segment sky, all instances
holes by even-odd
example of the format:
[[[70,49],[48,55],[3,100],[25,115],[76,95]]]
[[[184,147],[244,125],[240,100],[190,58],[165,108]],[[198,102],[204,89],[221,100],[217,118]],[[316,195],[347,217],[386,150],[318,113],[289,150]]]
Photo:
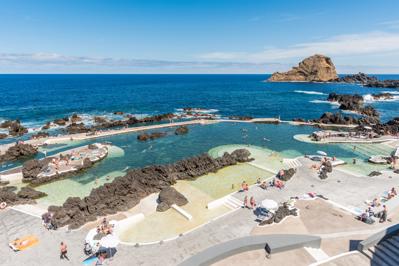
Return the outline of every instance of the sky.
[[[125,0],[55,0],[0,0],[0,73],[268,73],[287,70],[305,57],[318,53],[331,57],[339,73],[399,73],[399,0],[336,0],[332,1],[310,0],[248,0]]]

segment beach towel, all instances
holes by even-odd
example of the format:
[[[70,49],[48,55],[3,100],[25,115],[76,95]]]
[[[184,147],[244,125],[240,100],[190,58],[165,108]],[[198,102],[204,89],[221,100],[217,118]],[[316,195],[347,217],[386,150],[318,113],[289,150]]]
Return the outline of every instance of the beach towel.
[[[16,239],[13,241],[9,243],[10,248],[11,248],[15,251],[22,251],[27,249],[38,244],[39,242],[38,238],[35,236],[31,235]]]

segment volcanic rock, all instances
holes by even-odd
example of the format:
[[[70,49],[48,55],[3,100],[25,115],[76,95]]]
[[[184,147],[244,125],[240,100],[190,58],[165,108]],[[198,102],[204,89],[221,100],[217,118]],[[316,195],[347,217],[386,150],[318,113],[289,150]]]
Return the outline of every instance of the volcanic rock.
[[[0,133],[0,139],[4,139],[8,137],[8,135],[4,133]]]
[[[117,115],[122,115],[125,113],[121,111],[116,111],[112,114]]]
[[[385,88],[399,88],[399,80],[378,80],[376,81],[372,81],[365,84],[363,85],[367,87]]]
[[[382,175],[382,173],[378,171],[373,171],[369,173],[368,176],[371,177]]]
[[[47,194],[43,192],[39,191],[36,190],[30,187],[23,187],[17,194],[18,197],[26,199],[36,199],[47,196]]]
[[[275,213],[271,215],[273,216],[272,217],[261,222],[258,224],[261,226],[274,223],[278,223],[282,221],[285,217],[290,216],[297,216],[297,209],[291,209],[291,211],[285,203],[283,206],[279,206]]]
[[[44,130],[46,130],[50,129],[51,124],[52,123],[48,122],[40,129]]]
[[[69,134],[86,133],[91,131],[91,129],[85,126],[84,123],[74,123],[74,122],[72,123],[66,127],[66,129]]]
[[[163,137],[167,135],[167,133],[165,132],[154,132],[149,134],[147,133],[139,134],[137,137],[138,140],[140,141],[144,141],[151,140]]]
[[[99,116],[95,116],[94,118],[94,122],[99,124],[106,123],[109,121],[104,117]]]
[[[70,119],[71,122],[74,123],[82,121],[82,118],[76,114],[73,114]]]
[[[372,76],[369,76],[363,73],[359,72],[358,74],[351,75],[347,75],[338,79],[337,81],[340,82],[349,83],[353,83],[366,84],[377,81],[377,78]]]
[[[333,63],[330,58],[325,56],[316,54],[307,58],[300,62],[297,67],[293,67],[290,71],[282,73],[278,72],[273,73],[271,77],[267,80],[273,82],[295,81],[318,82],[325,82],[337,80],[338,78],[335,67]]]
[[[31,136],[31,139],[45,138],[49,137],[49,133],[41,131],[42,132],[38,132],[38,133]]]
[[[181,135],[186,134],[190,131],[189,130],[187,126],[181,126],[177,128],[176,127],[175,134],[177,135]]]
[[[226,153],[221,157],[215,159],[206,154],[182,160],[172,164],[164,165],[155,165],[137,169],[130,170],[125,176],[115,178],[111,183],[107,183],[91,191],[90,195],[83,198],[68,198],[64,204],[60,207],[50,207],[54,215],[54,222],[59,228],[68,224],[70,229],[77,228],[89,221],[93,220],[97,217],[116,213],[119,211],[125,211],[132,208],[138,204],[140,200],[149,195],[160,191],[165,188],[175,184],[177,180],[190,180],[209,173],[214,172],[224,167],[251,160],[249,157],[250,153],[246,149],[235,150],[232,154]]]
[[[67,117],[63,118],[62,118],[54,120],[53,123],[60,126],[65,126],[66,124],[69,120],[69,118]]]
[[[16,120],[11,123],[8,128],[10,137],[11,136],[21,136],[27,133],[28,133],[28,129],[21,125],[19,120]]]
[[[22,158],[26,158],[30,157],[34,155],[38,152],[37,148],[30,144],[20,143],[16,143],[15,145],[10,147],[3,155],[0,155],[0,162],[17,160]]]
[[[188,201],[184,195],[183,195],[174,188],[172,187],[166,187],[161,190],[161,191],[159,195],[158,200],[159,203],[157,207],[157,211],[161,212],[165,211],[170,208],[174,203],[178,206],[182,206],[188,203]]]

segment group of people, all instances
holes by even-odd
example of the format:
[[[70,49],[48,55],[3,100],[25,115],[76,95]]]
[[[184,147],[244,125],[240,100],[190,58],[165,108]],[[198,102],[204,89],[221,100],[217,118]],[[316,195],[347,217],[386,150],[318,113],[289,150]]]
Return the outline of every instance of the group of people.
[[[99,234],[103,234],[107,235],[108,234],[112,234],[113,230],[113,225],[109,223],[105,217],[104,217],[100,225],[97,226],[97,233]]]
[[[57,228],[57,227],[53,221],[53,216],[54,214],[50,212],[46,212],[46,213],[42,215],[43,226],[48,230],[56,230]]]
[[[249,202],[248,200],[248,196],[245,196],[244,199],[243,204],[243,208],[255,209],[256,207],[256,202],[253,196],[250,197]]]
[[[386,221],[388,212],[386,204],[382,205],[382,210],[377,212],[376,213],[375,208],[380,208],[381,204],[381,202],[378,198],[374,198],[368,205],[368,206],[364,212],[359,216],[358,215],[358,219],[366,223],[370,224],[374,223],[374,221],[373,217],[378,218],[380,223],[382,223]],[[397,196],[397,192],[394,186],[391,189],[383,200],[387,201]]]

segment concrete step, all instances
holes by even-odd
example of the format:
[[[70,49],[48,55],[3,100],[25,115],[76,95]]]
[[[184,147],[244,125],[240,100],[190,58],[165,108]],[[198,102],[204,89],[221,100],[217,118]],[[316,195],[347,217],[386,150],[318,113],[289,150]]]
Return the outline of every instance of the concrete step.
[[[384,242],[379,245],[376,246],[376,251],[375,253],[381,254],[384,260],[395,265],[399,265],[399,261],[397,255],[385,246],[385,245],[389,245]]]
[[[381,245],[390,255],[393,259],[394,258],[397,262],[399,266],[399,249],[392,245],[388,241],[384,241]]]
[[[378,253],[376,255],[374,252],[375,248],[373,247],[372,247],[368,249],[368,251],[364,252],[369,256],[371,264],[369,265],[384,266],[391,266],[391,265],[387,263],[382,259]]]

